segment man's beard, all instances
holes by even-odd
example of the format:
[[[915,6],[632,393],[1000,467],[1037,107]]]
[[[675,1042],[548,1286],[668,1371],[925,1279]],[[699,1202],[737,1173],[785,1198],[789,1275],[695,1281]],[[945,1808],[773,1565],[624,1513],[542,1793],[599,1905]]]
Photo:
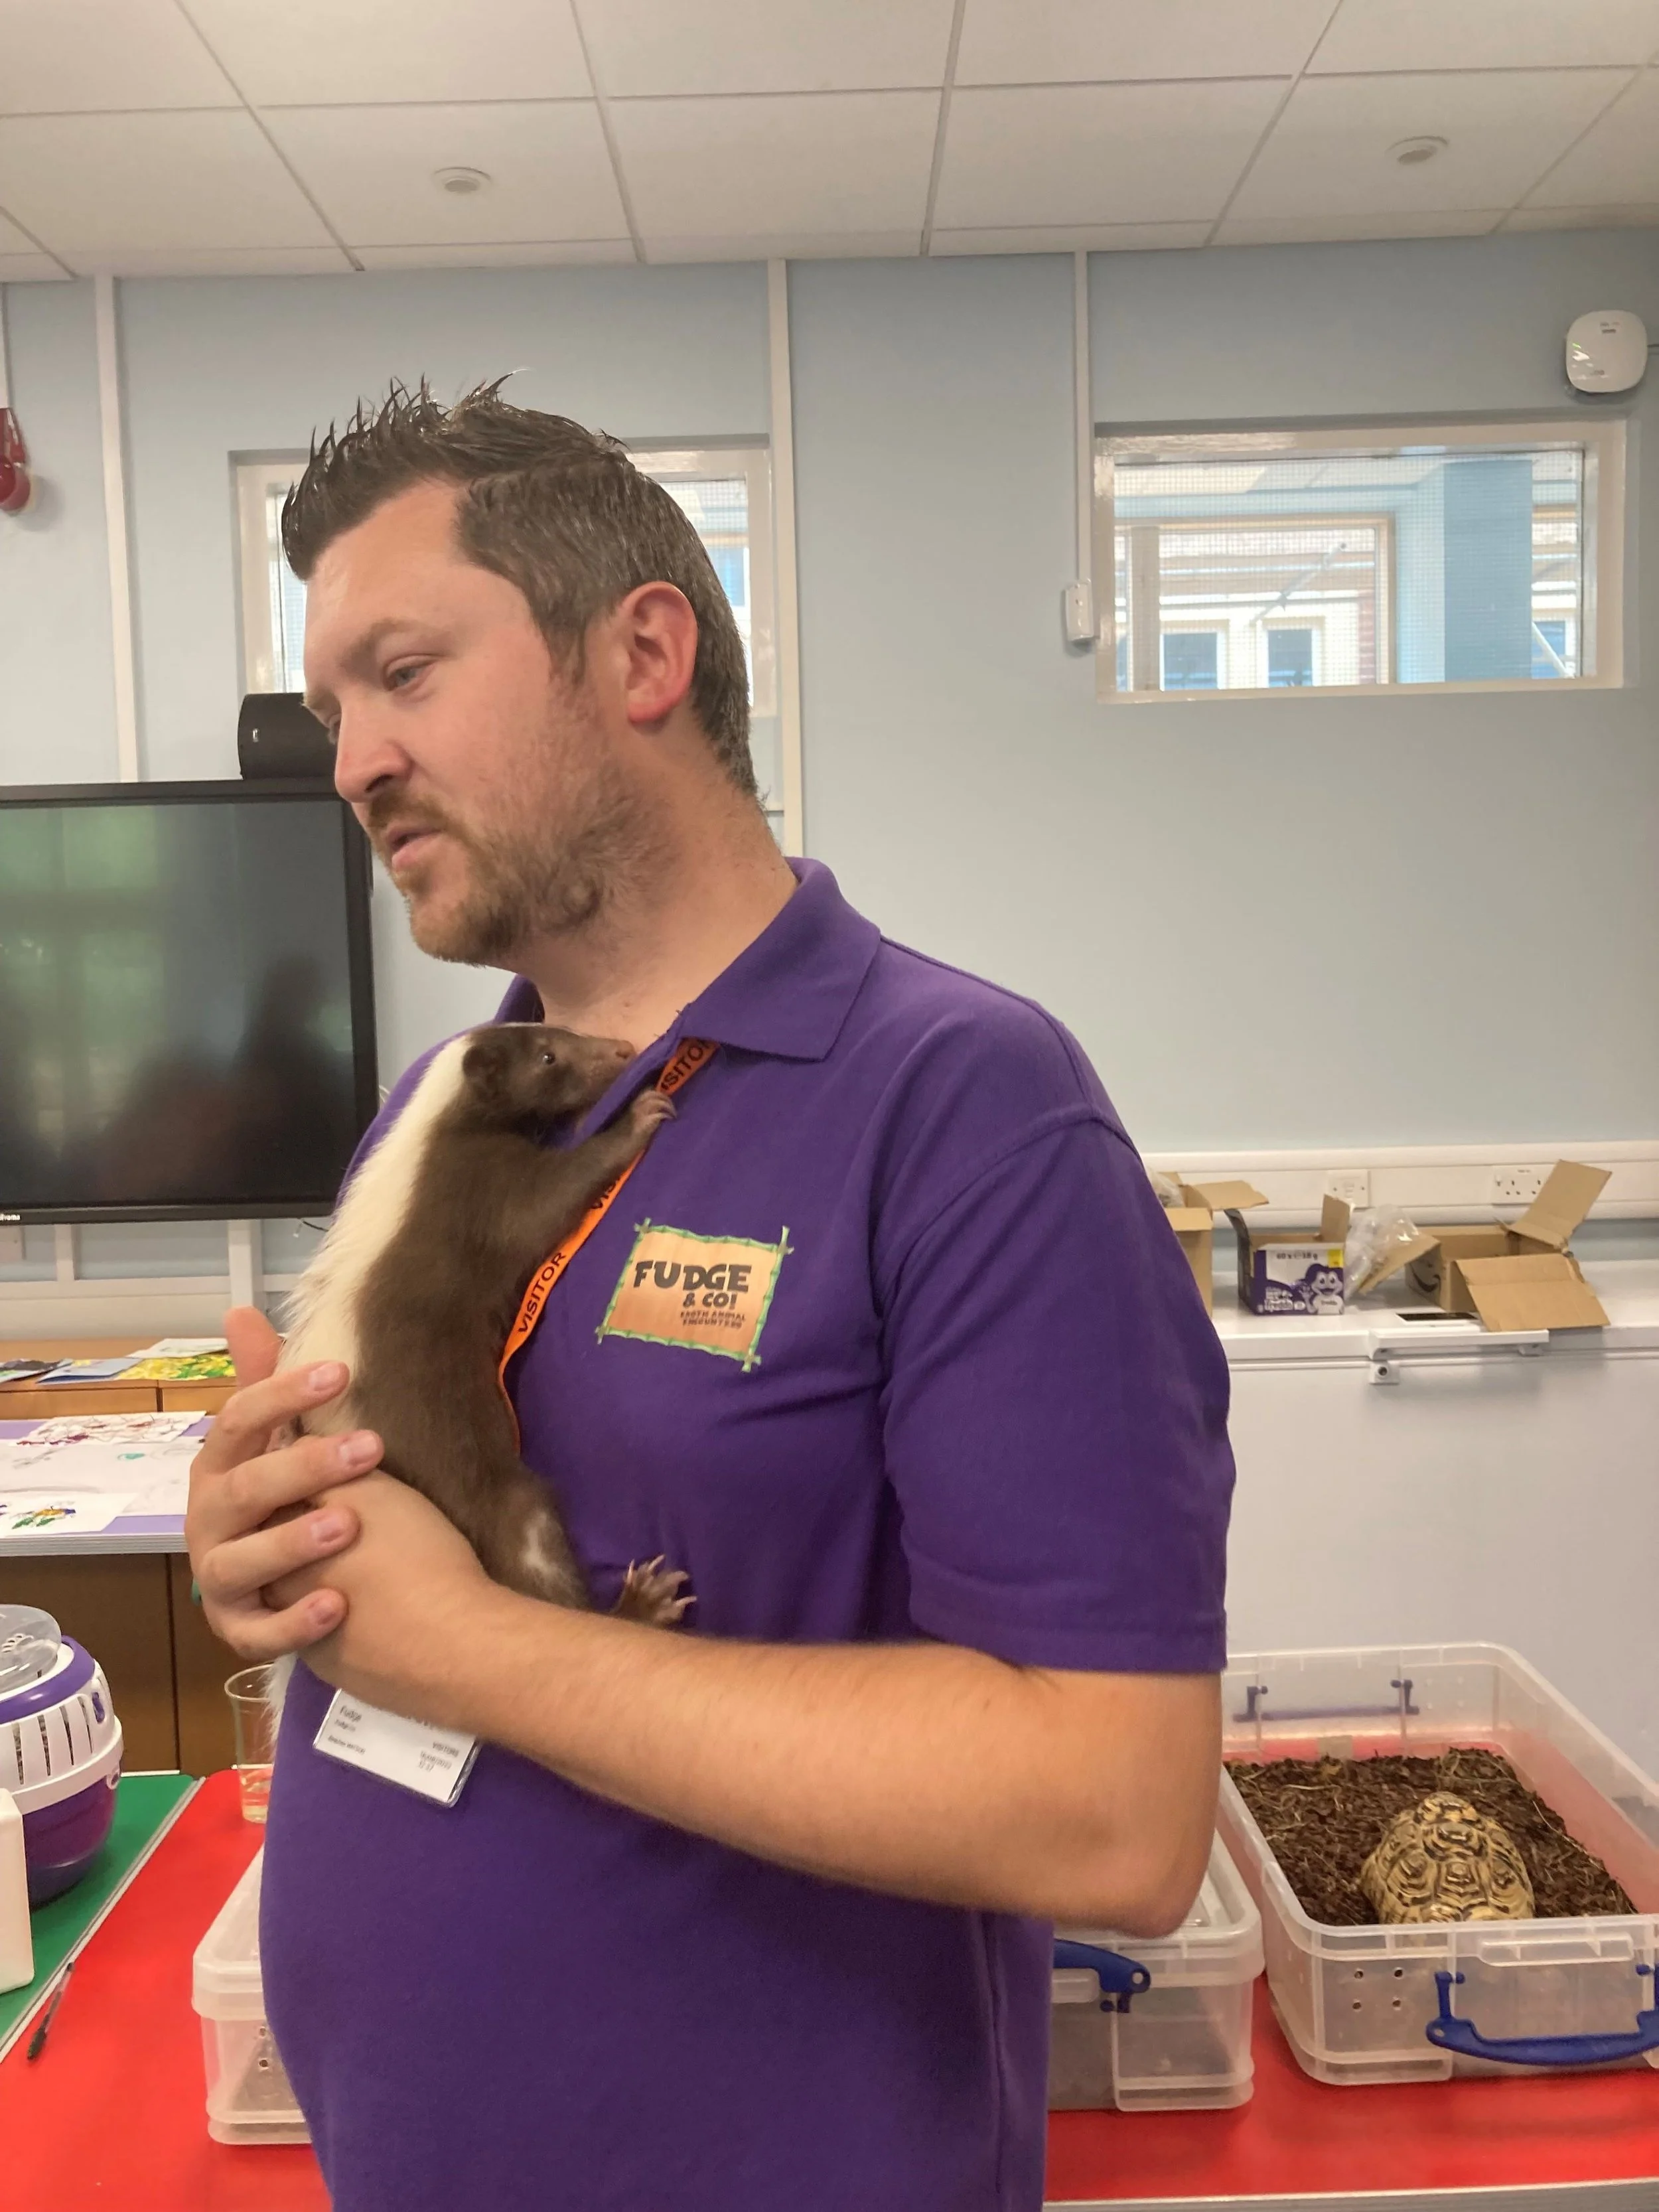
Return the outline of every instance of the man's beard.
[[[514,967],[534,940],[574,933],[592,926],[651,843],[637,801],[612,763],[604,764],[582,797],[580,818],[572,818],[569,799],[562,802],[567,818],[556,825],[540,819],[533,799],[511,825],[493,836],[465,829],[440,816],[412,816],[388,793],[384,817],[441,830],[464,854],[467,882],[459,902],[441,908],[405,890],[411,936],[421,951],[441,961],[471,966]],[[377,829],[371,805],[369,830]]]

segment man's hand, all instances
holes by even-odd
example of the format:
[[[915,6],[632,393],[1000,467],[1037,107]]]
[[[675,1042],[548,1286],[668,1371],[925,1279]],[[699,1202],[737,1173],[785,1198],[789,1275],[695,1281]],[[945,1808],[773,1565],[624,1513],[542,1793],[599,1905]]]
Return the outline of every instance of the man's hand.
[[[193,1462],[185,1532],[209,1626],[246,1661],[267,1661],[310,1646],[339,1626],[346,1601],[336,1589],[313,1588],[274,1610],[264,1601],[265,1586],[349,1547],[357,1534],[358,1520],[350,1505],[327,1493],[377,1464],[381,1443],[372,1433],[276,1442],[304,1413],[338,1396],[349,1379],[343,1365],[276,1372],[281,1340],[264,1316],[252,1309],[235,1309],[225,1319],[240,1389],[225,1405]],[[315,1499],[321,1510],[304,1510]]]

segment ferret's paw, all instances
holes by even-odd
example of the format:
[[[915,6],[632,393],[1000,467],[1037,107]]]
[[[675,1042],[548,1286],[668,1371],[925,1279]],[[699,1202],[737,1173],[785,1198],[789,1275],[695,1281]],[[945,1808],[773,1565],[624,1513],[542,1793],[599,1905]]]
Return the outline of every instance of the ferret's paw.
[[[635,1562],[627,1571],[622,1592],[613,1609],[615,1616],[668,1629],[680,1624],[688,1608],[696,1601],[694,1594],[678,1595],[690,1578],[684,1571],[663,1571],[663,1559],[660,1556],[643,1565]]]
[[[630,1109],[630,1116],[635,1130],[643,1137],[647,1137],[665,1121],[675,1117],[675,1109],[671,1099],[659,1091],[651,1091],[641,1094],[634,1103]]]

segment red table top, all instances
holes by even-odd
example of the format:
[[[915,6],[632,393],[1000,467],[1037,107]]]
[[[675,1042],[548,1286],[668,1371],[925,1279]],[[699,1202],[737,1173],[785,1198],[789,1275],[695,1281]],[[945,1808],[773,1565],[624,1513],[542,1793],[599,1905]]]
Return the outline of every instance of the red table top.
[[[327,2197],[308,2148],[219,2146],[206,2133],[200,2026],[191,2007],[191,1955],[260,1841],[260,1832],[241,1820],[234,1775],[210,1778],[86,1948],[41,2059],[27,2066],[21,2040],[0,2068],[0,2128],[7,2204],[82,2212],[327,2212]],[[1653,2071],[1345,2089],[1326,2087],[1303,2076],[1267,2013],[1264,1984],[1258,1985],[1255,2098],[1232,2112],[1056,2114],[1050,2125],[1048,2196],[1054,2203],[1575,2185],[1659,2177],[1659,2075]]]

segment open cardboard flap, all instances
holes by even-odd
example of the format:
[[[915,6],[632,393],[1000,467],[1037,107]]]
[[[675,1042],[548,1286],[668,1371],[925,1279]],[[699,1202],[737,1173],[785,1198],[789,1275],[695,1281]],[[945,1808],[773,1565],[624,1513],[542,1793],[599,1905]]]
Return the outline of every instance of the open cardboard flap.
[[[1207,1207],[1212,1213],[1243,1211],[1268,1204],[1267,1196],[1243,1180],[1221,1180],[1200,1183],[1182,1183],[1182,1195],[1189,1206]]]
[[[1497,1332],[1606,1327],[1609,1317],[1569,1255],[1559,1252],[1544,1252],[1459,1261],[1451,1264],[1467,1291],[1467,1298],[1486,1328]]]
[[[1557,1163],[1528,1210],[1511,1225],[1511,1233],[1529,1245],[1540,1246],[1557,1253],[1564,1251],[1576,1230],[1582,1224],[1609,1179],[1611,1171],[1565,1160]]]

